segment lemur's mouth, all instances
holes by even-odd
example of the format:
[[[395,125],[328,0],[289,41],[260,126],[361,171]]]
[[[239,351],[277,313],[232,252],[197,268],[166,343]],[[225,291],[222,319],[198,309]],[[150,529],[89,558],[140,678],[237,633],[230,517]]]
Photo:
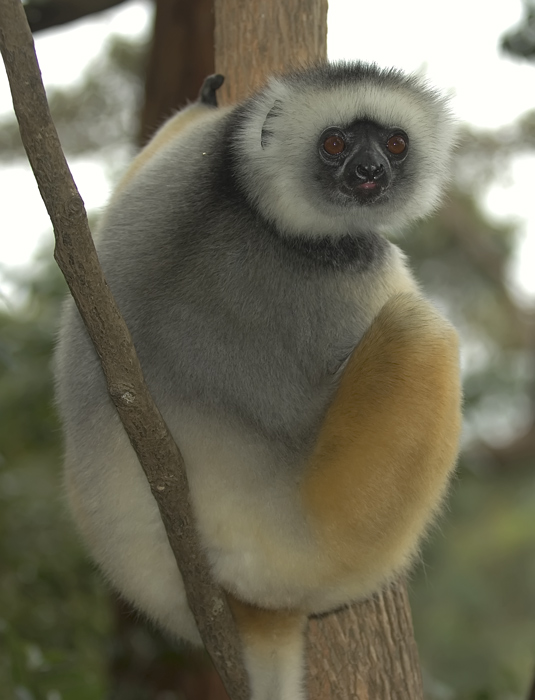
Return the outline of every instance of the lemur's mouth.
[[[342,194],[351,201],[363,205],[368,205],[377,202],[388,188],[388,184],[377,182],[372,180],[368,180],[363,182],[344,183],[339,189]]]
[[[365,199],[372,198],[377,198],[383,191],[385,189],[382,183],[370,180],[356,185],[353,190],[358,199],[364,197]]]
[[[377,202],[383,194],[386,188],[380,183],[372,181],[366,181],[354,186],[351,195],[353,200],[362,205],[368,205]]]

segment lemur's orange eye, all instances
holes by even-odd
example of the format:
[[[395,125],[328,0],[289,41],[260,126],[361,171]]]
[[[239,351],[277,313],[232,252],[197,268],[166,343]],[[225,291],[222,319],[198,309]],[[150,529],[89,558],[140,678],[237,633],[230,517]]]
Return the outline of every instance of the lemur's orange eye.
[[[389,152],[395,155],[399,155],[404,152],[407,146],[405,139],[399,134],[391,137],[387,142],[387,148]]]
[[[345,147],[345,142],[341,136],[337,135],[331,135],[324,141],[323,146],[324,150],[330,155],[338,155],[344,151]]]

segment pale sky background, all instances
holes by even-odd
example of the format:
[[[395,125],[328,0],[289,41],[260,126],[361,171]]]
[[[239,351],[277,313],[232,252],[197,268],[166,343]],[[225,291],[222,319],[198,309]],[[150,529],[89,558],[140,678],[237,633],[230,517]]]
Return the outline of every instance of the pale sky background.
[[[521,0],[449,0],[435,3],[428,0],[407,0],[401,5],[395,0],[330,0],[328,45],[329,59],[358,59],[426,74],[431,83],[452,96],[452,108],[460,119],[482,128],[495,128],[513,121],[522,113],[535,107],[535,64],[512,61],[499,54],[499,37],[522,18]],[[129,36],[146,35],[151,29],[150,4],[139,0],[63,28],[39,34],[35,40],[45,86],[70,84],[79,80],[87,64],[96,58],[111,32]],[[13,287],[4,277],[5,271],[15,269],[24,274],[37,248],[51,238],[51,227],[28,165],[0,166],[0,301],[12,298]],[[499,219],[513,219],[519,222],[519,248],[511,273],[512,284],[524,301],[535,301],[535,230],[534,185],[535,157],[524,157],[514,161],[510,185],[492,187],[485,197],[486,210]],[[76,182],[88,209],[103,207],[109,193],[110,184],[99,164],[88,159],[76,159],[70,162]],[[4,70],[0,67],[0,119],[12,108]]]

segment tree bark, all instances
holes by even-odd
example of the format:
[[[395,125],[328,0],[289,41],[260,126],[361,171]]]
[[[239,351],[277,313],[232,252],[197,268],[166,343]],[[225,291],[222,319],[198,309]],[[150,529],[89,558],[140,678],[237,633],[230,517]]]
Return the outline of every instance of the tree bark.
[[[212,0],[156,0],[156,12],[145,86],[145,100],[142,112],[140,141],[143,145],[172,113],[187,102],[195,100],[204,79],[207,75],[214,73],[214,16]]]
[[[198,541],[182,457],[148,391],[131,338],[108,287],[99,264],[88,224],[84,206],[66,162],[50,115],[30,30],[20,0],[0,0],[0,47],[5,63],[22,139],[42,196],[53,225],[56,238],[55,258],[65,277],[100,359],[111,397],[148,480],[184,581],[188,601],[204,643],[233,700],[245,700],[248,695],[248,684],[242,661],[241,645],[225,596],[212,579],[206,557]]]
[[[354,700],[416,700],[423,697],[423,689],[407,591],[404,583],[398,583],[370,599],[328,615],[310,620],[307,643],[308,692],[311,700]]]
[[[214,0],[215,16],[215,59],[216,71],[226,76],[226,81],[218,93],[222,104],[233,103],[242,99],[260,86],[269,75],[323,60],[327,58],[327,0],[286,0],[282,2],[275,0]]]

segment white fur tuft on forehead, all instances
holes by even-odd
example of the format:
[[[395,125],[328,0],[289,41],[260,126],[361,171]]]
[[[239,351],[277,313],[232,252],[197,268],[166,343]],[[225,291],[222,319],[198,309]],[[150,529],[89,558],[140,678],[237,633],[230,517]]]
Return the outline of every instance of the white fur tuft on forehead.
[[[384,71],[362,64],[321,67],[271,79],[265,88],[250,101],[235,144],[242,181],[253,203],[263,215],[287,233],[307,236],[340,235],[359,229],[371,229],[383,232],[400,227],[430,212],[437,204],[448,175],[451,156],[455,141],[455,126],[446,99],[414,77],[407,77],[396,71]],[[317,145],[322,132],[329,127],[346,127],[358,120],[371,120],[386,128],[401,128],[409,135],[412,186],[408,196],[406,187],[404,198],[390,197],[388,201],[370,205],[336,206],[318,196],[318,186],[311,183],[311,164],[317,156]]]
[[[338,122],[341,126],[348,125],[357,119],[368,119],[386,126],[395,124],[405,129],[407,133],[419,130],[435,120],[441,121],[445,109],[449,120],[445,99],[422,83],[412,80],[395,85],[385,84],[376,84],[367,78],[353,85],[344,84],[313,88],[307,85],[297,90],[292,90],[293,86],[275,78],[270,81],[265,96],[270,101],[280,101],[282,107],[286,107],[289,114],[296,116],[301,109],[311,110],[311,126],[319,126],[326,123]]]

